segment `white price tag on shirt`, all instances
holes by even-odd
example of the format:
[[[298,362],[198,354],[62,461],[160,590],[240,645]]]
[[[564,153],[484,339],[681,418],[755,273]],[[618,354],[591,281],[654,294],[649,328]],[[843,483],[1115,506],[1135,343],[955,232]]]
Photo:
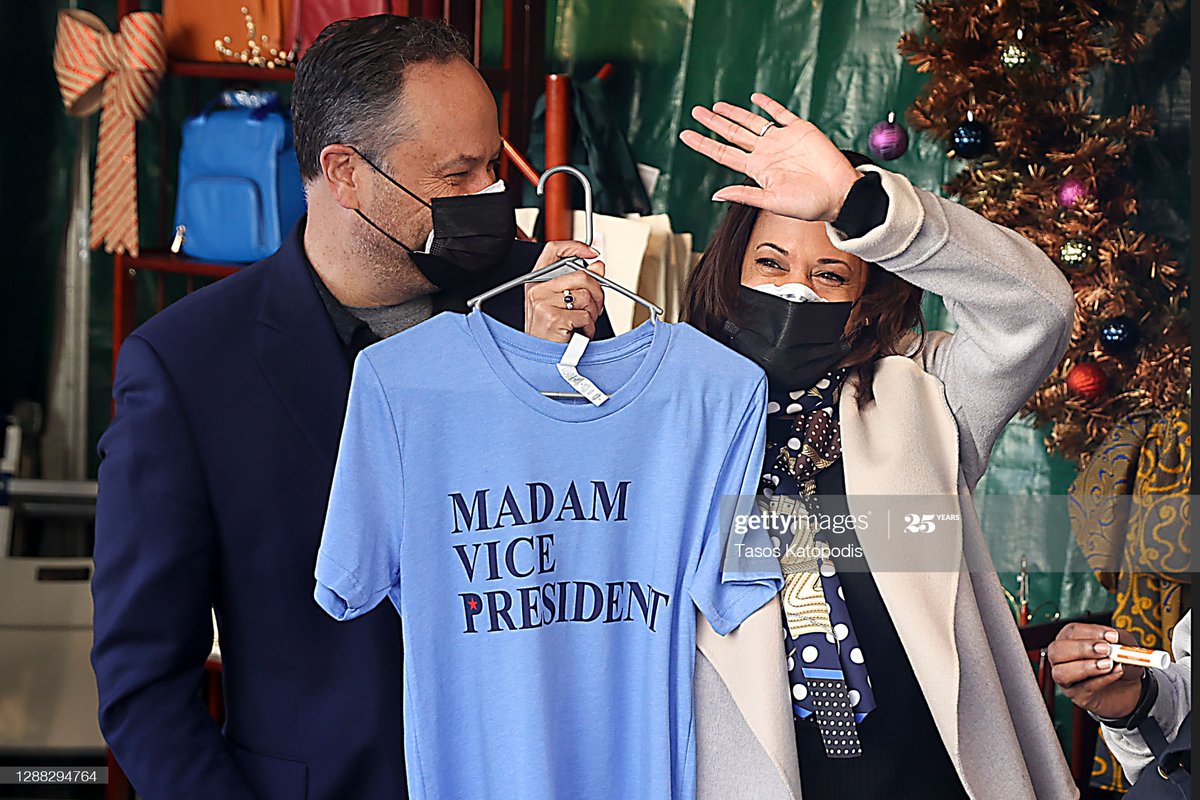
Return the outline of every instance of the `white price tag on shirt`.
[[[590,340],[576,331],[572,337],[562,358],[556,366],[559,373],[571,386],[594,405],[598,406],[608,400],[609,396],[603,392],[593,383],[578,372],[577,366]]]

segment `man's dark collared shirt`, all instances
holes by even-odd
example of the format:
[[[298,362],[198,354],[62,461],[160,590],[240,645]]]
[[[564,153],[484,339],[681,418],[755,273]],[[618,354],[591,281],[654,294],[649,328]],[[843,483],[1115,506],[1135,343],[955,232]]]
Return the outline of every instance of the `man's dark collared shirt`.
[[[352,314],[333,296],[310,263],[305,259],[315,287],[328,313],[336,333],[343,346],[343,349],[348,361],[352,363],[360,351],[382,340],[373,332],[367,323]]]

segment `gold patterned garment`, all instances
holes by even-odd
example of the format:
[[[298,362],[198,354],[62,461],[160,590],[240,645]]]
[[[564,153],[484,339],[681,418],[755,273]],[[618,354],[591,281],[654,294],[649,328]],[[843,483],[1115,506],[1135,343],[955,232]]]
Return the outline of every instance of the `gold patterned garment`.
[[[768,513],[785,516],[795,521],[792,527],[793,537],[791,543],[781,550],[780,560],[784,583],[780,593],[787,631],[794,642],[807,633],[833,634],[833,628],[824,594],[819,571],[821,560],[830,561],[828,544],[815,538],[816,528],[808,522],[809,511],[798,497],[775,495],[768,499]]]
[[[1186,500],[1190,492],[1190,421],[1185,409],[1176,409],[1152,423],[1139,457],[1123,560],[1126,565],[1137,565],[1137,569],[1123,569],[1119,579],[1114,627],[1132,631],[1144,647],[1170,650],[1170,633],[1190,607],[1190,507]],[[1181,501],[1168,503],[1160,502],[1165,497],[1179,497]]]
[[[1128,525],[1128,505],[1112,503],[1110,497],[1132,495],[1141,451],[1153,420],[1151,416],[1141,415],[1122,420],[1113,426],[1108,436],[1090,458],[1084,471],[1078,476],[1069,489],[1072,501],[1069,505],[1072,532],[1094,575],[1104,588],[1114,593],[1117,589]]]
[[[1131,631],[1144,647],[1170,650],[1170,633],[1190,607],[1190,548],[1188,536],[1190,525],[1190,423],[1186,409],[1174,409],[1157,418],[1148,416],[1126,419],[1116,426],[1072,486],[1071,520],[1073,533],[1098,580],[1118,597],[1113,617],[1113,627]],[[1120,768],[1101,740],[1098,744],[1091,785],[1108,790],[1125,791],[1129,788]],[[1131,495],[1128,505],[1110,503],[1104,498],[1124,494]]]

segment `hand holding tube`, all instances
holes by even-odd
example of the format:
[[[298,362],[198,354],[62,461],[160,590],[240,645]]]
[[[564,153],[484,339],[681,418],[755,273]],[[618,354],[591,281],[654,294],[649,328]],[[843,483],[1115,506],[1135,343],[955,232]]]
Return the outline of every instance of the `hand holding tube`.
[[[1142,667],[1116,663],[1111,656],[1117,644],[1137,646],[1137,642],[1131,633],[1104,626],[1079,623],[1067,624],[1047,649],[1047,656],[1052,666],[1052,678],[1076,705],[1101,717],[1113,719],[1128,716],[1137,705],[1141,692]]]

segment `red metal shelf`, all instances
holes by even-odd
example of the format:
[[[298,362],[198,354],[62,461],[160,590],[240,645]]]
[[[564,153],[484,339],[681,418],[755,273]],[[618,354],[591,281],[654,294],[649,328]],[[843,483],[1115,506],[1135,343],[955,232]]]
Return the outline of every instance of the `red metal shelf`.
[[[121,266],[128,269],[140,269],[202,277],[222,278],[238,271],[243,267],[235,265],[211,263],[176,255],[167,250],[143,249],[139,256],[121,255],[117,257]]]
[[[290,67],[277,67],[273,68],[257,67],[241,63],[206,62],[194,61],[179,61],[169,60],[166,70],[172,74],[191,77],[204,77],[225,80],[264,81],[276,81],[289,82],[294,79],[295,69]]]
[[[266,82],[290,82],[294,80],[295,70],[290,67],[278,67],[274,68],[256,67],[240,63],[202,62],[192,61],[168,61],[167,73],[189,77],[212,78],[222,80]],[[481,68],[480,72],[491,89],[497,92],[505,92],[509,87],[509,72],[502,68]]]

